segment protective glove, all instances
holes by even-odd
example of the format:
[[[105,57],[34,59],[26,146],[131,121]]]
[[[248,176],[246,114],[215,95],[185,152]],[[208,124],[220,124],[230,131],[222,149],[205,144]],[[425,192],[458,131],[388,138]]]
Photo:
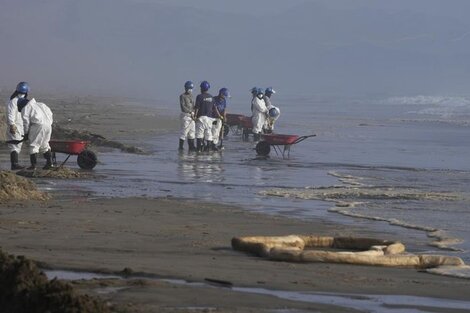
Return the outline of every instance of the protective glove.
[[[17,130],[16,126],[14,124],[9,126],[9,130],[10,134],[14,135],[15,133],[16,135]]]

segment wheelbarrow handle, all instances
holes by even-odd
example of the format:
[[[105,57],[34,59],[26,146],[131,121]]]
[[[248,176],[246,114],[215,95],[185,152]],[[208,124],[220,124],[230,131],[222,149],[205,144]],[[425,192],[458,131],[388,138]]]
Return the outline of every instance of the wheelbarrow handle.
[[[317,136],[315,135],[317,134],[311,134],[313,135],[308,135],[302,136],[296,139],[292,144],[296,144],[301,142],[308,138],[313,137]]]
[[[23,136],[23,139],[19,140],[9,140],[4,143],[8,144],[12,144],[14,145],[19,144],[27,140],[28,140],[28,136],[27,135]]]

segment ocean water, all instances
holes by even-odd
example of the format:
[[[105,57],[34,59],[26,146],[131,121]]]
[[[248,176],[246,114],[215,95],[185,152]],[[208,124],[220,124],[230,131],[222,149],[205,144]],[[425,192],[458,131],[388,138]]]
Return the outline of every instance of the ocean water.
[[[152,153],[144,156],[123,154],[116,151],[99,154],[100,163],[94,170],[100,176],[92,181],[40,181],[42,188],[64,192],[73,197],[81,194],[94,197],[161,196],[193,198],[241,206],[251,211],[288,216],[305,220],[314,219],[346,225],[341,235],[349,235],[348,226],[359,227],[385,239],[398,239],[403,241],[411,252],[448,254],[458,256],[470,264],[470,122],[470,97],[420,96],[372,97],[366,98],[312,97],[275,97],[272,102],[282,110],[274,132],[285,134],[318,135],[293,146],[288,159],[271,152],[270,158],[257,158],[252,141],[243,141],[240,135],[232,133],[225,139],[225,149],[222,153],[199,154],[177,153],[178,134],[168,134],[152,138],[142,138],[140,144]],[[233,98],[229,108],[231,113],[249,114],[249,98],[238,100]],[[169,114],[178,114],[176,106],[165,108]]]

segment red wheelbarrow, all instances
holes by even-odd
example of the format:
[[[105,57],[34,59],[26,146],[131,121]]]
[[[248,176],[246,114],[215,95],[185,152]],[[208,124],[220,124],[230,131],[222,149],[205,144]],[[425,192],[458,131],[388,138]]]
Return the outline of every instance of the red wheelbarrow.
[[[52,160],[55,165],[57,164],[56,153],[63,153],[68,154],[67,158],[64,160],[60,166],[61,167],[65,164],[72,155],[77,155],[77,163],[80,168],[90,170],[96,166],[97,162],[97,157],[95,153],[91,151],[86,149],[89,143],[88,141],[70,140],[50,140],[49,144],[51,148],[52,156]]]
[[[251,117],[240,114],[227,114],[227,119],[224,125],[224,136],[227,136],[231,130],[234,134],[240,134],[240,132],[242,133],[244,137],[246,137],[251,133],[252,125]]]
[[[268,156],[271,150],[271,146],[272,146],[277,155],[282,154],[283,157],[285,157],[287,152],[287,157],[291,156],[290,155],[290,150],[291,146],[301,142],[308,138],[316,136],[315,134],[311,135],[303,136],[294,135],[278,134],[262,134],[261,136],[262,140],[256,145],[256,151],[258,155],[263,156]],[[281,146],[284,148],[281,150]]]

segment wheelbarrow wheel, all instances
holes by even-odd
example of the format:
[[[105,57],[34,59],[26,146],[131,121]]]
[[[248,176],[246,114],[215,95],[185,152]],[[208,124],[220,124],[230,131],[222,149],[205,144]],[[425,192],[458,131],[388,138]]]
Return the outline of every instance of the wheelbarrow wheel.
[[[230,131],[230,127],[226,124],[224,124],[223,127],[224,128],[223,131],[224,137],[228,135]]]
[[[80,168],[90,170],[94,168],[96,166],[97,162],[97,157],[95,153],[89,150],[84,150],[78,155],[77,160],[77,162]]]
[[[268,142],[264,141],[260,141],[256,146],[256,151],[258,155],[265,156],[269,155],[270,151],[270,145]]]

